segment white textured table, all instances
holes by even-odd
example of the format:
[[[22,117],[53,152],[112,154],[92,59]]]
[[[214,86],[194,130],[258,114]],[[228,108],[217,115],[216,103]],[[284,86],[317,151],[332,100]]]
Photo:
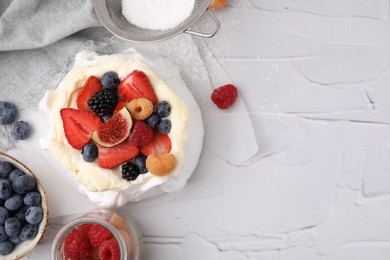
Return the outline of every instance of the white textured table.
[[[247,148],[236,141],[231,144],[221,144],[208,138],[215,129],[208,129],[201,159],[197,169],[182,192],[127,205],[120,212],[131,216],[141,225],[145,236],[144,259],[229,260],[259,259],[270,260],[318,260],[388,260],[390,255],[390,44],[389,1],[381,0],[250,0],[231,0],[230,7],[216,13],[222,25],[216,36],[206,40],[194,39],[199,46],[205,44],[236,86],[245,105],[251,122],[255,143],[249,149],[255,152],[248,158],[232,159],[230,154],[215,153],[213,145],[224,145],[239,153]],[[41,246],[29,258],[45,260],[56,225],[54,219]],[[214,73],[210,64],[206,61],[212,83],[223,84]],[[224,125],[240,129],[236,120]],[[235,114],[234,107],[225,114]],[[80,202],[86,197],[80,196]]]

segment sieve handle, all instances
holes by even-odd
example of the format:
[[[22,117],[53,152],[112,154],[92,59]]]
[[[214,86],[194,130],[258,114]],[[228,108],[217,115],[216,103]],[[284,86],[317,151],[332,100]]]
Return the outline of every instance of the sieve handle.
[[[188,29],[187,28],[184,32],[189,34],[198,36],[208,38],[214,36],[220,27],[220,23],[216,17],[210,9],[207,9],[207,11],[208,13],[215,23],[215,27],[213,31],[210,33],[204,33],[195,31]]]

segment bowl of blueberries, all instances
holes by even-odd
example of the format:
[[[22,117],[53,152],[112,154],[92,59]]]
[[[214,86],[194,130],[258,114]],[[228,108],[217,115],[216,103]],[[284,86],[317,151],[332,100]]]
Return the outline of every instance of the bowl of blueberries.
[[[22,163],[16,159],[4,153],[0,152],[0,255],[0,259],[8,260],[9,259],[19,259],[29,254],[37,245],[43,236],[48,223],[48,201],[43,187],[36,175],[27,167]]]

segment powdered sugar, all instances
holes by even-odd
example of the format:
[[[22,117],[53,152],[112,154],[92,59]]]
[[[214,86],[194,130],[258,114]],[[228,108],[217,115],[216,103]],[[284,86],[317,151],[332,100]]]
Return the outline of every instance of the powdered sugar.
[[[131,23],[137,26],[145,29],[160,30],[165,30],[174,28],[189,17],[194,7],[195,0],[122,0],[122,12],[125,18]]]

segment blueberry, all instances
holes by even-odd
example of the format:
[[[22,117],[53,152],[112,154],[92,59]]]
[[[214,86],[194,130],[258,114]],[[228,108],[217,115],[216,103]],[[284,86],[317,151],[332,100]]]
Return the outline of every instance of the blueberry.
[[[101,117],[101,119],[103,122],[107,122],[112,116],[111,114],[109,115],[105,115]]]
[[[81,152],[83,157],[84,161],[89,162],[91,162],[95,160],[98,155],[98,150],[96,145],[92,143],[88,143],[83,147]]]
[[[26,174],[27,175],[20,176],[16,178],[12,184],[12,187],[15,192],[22,195],[28,192],[33,191],[36,185],[36,181],[35,181],[34,177],[31,176]]]
[[[12,189],[11,182],[9,180],[5,179],[0,179],[0,199],[4,199],[5,200],[12,196],[13,191]]]
[[[149,171],[148,170],[146,167],[146,158],[147,158],[144,154],[140,153],[134,160],[134,163],[138,168],[141,173],[145,173]]]
[[[8,237],[6,233],[4,225],[0,226],[0,241],[3,241],[7,239]]]
[[[10,237],[13,237],[18,236],[19,233],[21,229],[21,223],[17,218],[13,217],[9,218],[8,218],[5,223],[5,230],[6,234]]]
[[[9,213],[7,209],[3,207],[0,207],[0,225],[3,225],[8,217],[9,217]]]
[[[166,117],[170,114],[171,110],[170,104],[166,101],[162,101],[157,104],[156,109],[157,114],[161,117]]]
[[[20,140],[24,140],[28,138],[31,134],[31,128],[29,124],[27,122],[23,121],[18,121],[12,126],[11,133],[12,135],[15,139]]]
[[[25,175],[25,174],[22,170],[15,168],[17,169],[14,169],[9,173],[8,178],[12,183],[17,177]]]
[[[9,211],[14,211],[19,209],[23,204],[23,197],[21,195],[17,194],[13,194],[11,197],[6,200],[4,205],[6,209],[11,210]]]
[[[28,208],[25,214],[26,221],[31,224],[36,224],[40,223],[43,218],[43,211],[41,207],[35,206],[31,206],[33,207]]]
[[[25,205],[25,206],[18,210],[14,215],[14,217],[18,219],[22,224],[26,223],[26,221],[25,214],[27,210],[30,206]]]
[[[171,121],[168,119],[164,119],[159,122],[157,127],[159,132],[163,134],[166,134],[170,132],[171,126]]]
[[[33,206],[37,206],[40,205],[41,201],[41,196],[39,192],[31,192],[29,193],[28,193],[24,196],[23,201],[25,205]]]
[[[17,236],[9,237],[8,238],[8,239],[11,243],[16,245],[17,244],[18,244],[22,242],[18,235]]]
[[[1,242],[0,243],[0,255],[7,255],[11,253],[13,249],[13,246],[11,242],[9,241],[3,241]]]
[[[101,84],[104,89],[117,89],[120,81],[118,76],[117,73],[113,72],[114,71],[110,71],[105,73],[104,73],[101,78]]]
[[[156,112],[153,112],[150,116],[145,119],[145,122],[152,128],[156,128],[157,124],[160,122],[160,118]]]
[[[12,165],[10,163],[3,161],[4,162],[0,162],[0,176],[1,178],[5,178],[8,177],[8,176],[12,169]]]
[[[2,101],[1,103],[0,101],[0,124],[9,124],[13,122],[15,120],[17,112],[16,107],[16,106],[8,102],[6,102]]]
[[[21,241],[24,241],[34,239],[38,232],[38,227],[36,225],[28,224],[24,226],[23,226],[19,234],[19,237]]]

